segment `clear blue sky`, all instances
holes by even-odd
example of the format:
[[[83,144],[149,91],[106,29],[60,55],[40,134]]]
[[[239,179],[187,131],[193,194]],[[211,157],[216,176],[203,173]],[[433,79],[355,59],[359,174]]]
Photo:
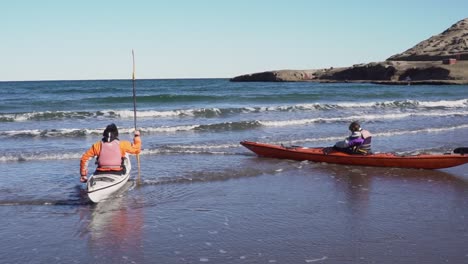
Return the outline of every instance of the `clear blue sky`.
[[[290,69],[310,69],[345,66],[360,63],[384,60],[390,56],[410,48],[419,42],[441,32],[458,21],[468,17],[468,0],[395,0],[391,1],[369,0],[354,1],[344,0],[293,0],[285,1],[263,0],[152,0],[82,0],[78,1],[56,0],[1,0],[0,5],[0,81],[19,80],[108,79],[122,79],[131,78],[132,65],[131,50],[136,50],[136,78],[193,78],[216,77],[229,78],[237,75],[269,70]]]

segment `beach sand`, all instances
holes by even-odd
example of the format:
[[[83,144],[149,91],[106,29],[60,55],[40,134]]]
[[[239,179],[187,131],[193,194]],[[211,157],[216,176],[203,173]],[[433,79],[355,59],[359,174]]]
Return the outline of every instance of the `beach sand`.
[[[468,177],[465,166],[442,171],[357,167],[259,158],[255,156],[216,157],[217,167],[204,171],[211,164],[201,157],[196,170],[189,173],[190,167],[180,166],[178,180],[157,180],[151,176],[151,167],[157,168],[175,157],[165,154],[157,159],[142,155],[142,163],[146,165],[142,186],[136,186],[132,180],[122,192],[113,199],[97,205],[87,205],[83,192],[76,188],[77,199],[70,204],[9,206],[0,208],[5,224],[0,228],[3,237],[9,240],[2,243],[2,259],[10,263],[447,263],[465,263],[468,259],[467,243],[468,239]],[[169,167],[159,173],[174,170]]]

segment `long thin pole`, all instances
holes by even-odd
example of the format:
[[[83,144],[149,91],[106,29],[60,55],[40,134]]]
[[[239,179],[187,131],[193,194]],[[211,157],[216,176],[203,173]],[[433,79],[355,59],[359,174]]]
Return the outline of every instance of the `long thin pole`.
[[[132,77],[133,95],[134,114],[134,127],[135,131],[137,130],[136,105],[136,97],[135,78],[135,60],[134,51],[132,48],[132,56],[133,66]],[[139,154],[136,155],[136,156],[138,168],[138,173],[137,184],[139,185],[141,182],[140,162]]]

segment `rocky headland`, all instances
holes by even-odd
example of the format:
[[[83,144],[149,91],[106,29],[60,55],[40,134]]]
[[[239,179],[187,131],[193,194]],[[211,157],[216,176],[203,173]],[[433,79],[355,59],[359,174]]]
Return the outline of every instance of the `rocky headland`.
[[[231,79],[233,81],[289,82],[307,81],[316,82],[361,82],[385,84],[468,84],[468,18],[465,18],[441,33],[419,43],[413,47],[401,53],[391,56],[386,61],[357,64],[350,67],[333,68],[305,70],[285,70],[269,71],[238,76]]]

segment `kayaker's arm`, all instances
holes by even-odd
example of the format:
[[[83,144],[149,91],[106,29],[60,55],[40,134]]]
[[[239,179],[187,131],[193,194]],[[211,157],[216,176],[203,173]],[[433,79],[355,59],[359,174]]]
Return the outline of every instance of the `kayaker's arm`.
[[[98,142],[94,144],[82,155],[82,157],[80,161],[80,174],[83,178],[83,176],[87,176],[88,170],[88,166],[89,160],[99,155],[100,150],[100,146],[101,146],[100,142]]]
[[[141,144],[141,139],[138,132],[138,135],[136,134],[133,141],[133,144],[128,141],[121,141],[121,148],[124,152],[132,154],[138,154],[141,152],[141,148],[142,142]]]

